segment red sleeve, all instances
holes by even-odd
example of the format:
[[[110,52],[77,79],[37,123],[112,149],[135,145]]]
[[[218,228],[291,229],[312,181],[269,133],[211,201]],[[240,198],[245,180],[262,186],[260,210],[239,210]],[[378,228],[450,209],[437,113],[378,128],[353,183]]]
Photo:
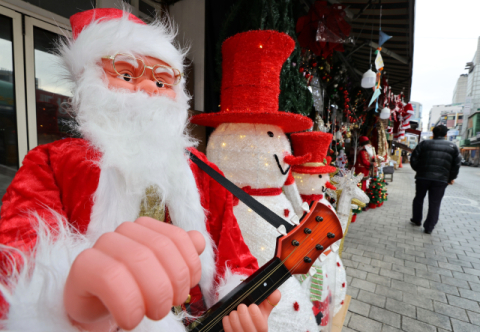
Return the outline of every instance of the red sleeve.
[[[294,183],[295,181],[294,177],[293,177],[291,169],[289,170],[291,171],[289,171],[287,179],[284,185],[290,185]]]
[[[234,274],[250,275],[259,268],[256,258],[250,252],[244,241],[239,227],[233,212],[233,195],[202,171],[195,165],[191,165],[193,171],[195,175],[197,182],[202,189],[202,204],[207,211],[207,228],[216,246],[216,281],[224,276],[226,264],[231,269]],[[195,150],[190,151],[214,169],[223,175],[216,165],[208,161],[205,155]]]
[[[30,213],[35,212],[44,220],[51,225],[56,225],[56,220],[51,212],[53,211],[65,217],[64,210],[61,201],[61,193],[55,179],[53,171],[50,164],[50,159],[48,145],[42,145],[30,151],[24,159],[23,166],[19,169],[7,190],[2,200],[3,204],[1,211],[0,228],[0,243],[6,245],[15,247],[24,251],[29,251],[34,247],[37,235],[35,230],[31,224],[33,219]]]
[[[369,155],[368,154],[365,150],[361,150],[360,153],[360,162],[364,167],[369,168],[371,164]]]

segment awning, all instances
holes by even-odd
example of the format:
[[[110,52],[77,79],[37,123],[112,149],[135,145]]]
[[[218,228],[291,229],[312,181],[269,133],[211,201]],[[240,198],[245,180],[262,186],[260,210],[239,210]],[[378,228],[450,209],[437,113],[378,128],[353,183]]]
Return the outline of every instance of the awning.
[[[345,18],[352,28],[351,35],[355,39],[355,44],[344,44],[345,51],[344,55],[346,59],[352,62],[354,68],[359,70],[362,74],[370,68],[369,58],[372,47],[372,64],[375,58],[374,52],[378,42],[380,14],[380,3],[382,8],[381,28],[383,32],[393,37],[382,46],[382,55],[384,63],[384,72],[394,93],[399,94],[403,90],[405,94],[405,101],[410,101],[412,78],[414,42],[415,0],[341,0],[336,2],[347,6],[349,17]]]
[[[476,150],[480,149],[480,147],[465,147],[460,149],[463,153],[463,151]]]

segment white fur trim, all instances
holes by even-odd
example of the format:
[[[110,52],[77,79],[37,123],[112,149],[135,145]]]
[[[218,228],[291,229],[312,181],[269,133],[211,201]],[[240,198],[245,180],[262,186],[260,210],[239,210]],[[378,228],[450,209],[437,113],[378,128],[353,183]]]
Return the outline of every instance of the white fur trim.
[[[233,274],[231,270],[227,266],[224,277],[220,280],[216,289],[217,297],[217,301],[221,299],[226,295],[229,293],[236,287],[244,280],[248,278],[249,277],[245,275]]]
[[[25,263],[19,271],[6,280],[6,284],[0,285],[0,292],[9,305],[8,317],[0,323],[7,331],[52,332],[76,332],[80,330],[71,324],[63,305],[63,290],[71,265],[79,253],[93,245],[86,237],[64,226],[66,222],[56,213],[58,230],[53,230],[36,215],[34,223],[38,223],[37,230],[38,237],[35,249],[30,255],[23,255],[16,249],[2,245],[1,250],[5,253],[16,253],[21,254]],[[139,326],[132,331],[138,332],[154,331],[163,332],[185,332],[184,327],[173,314],[169,314],[166,318],[156,323],[145,318]]]

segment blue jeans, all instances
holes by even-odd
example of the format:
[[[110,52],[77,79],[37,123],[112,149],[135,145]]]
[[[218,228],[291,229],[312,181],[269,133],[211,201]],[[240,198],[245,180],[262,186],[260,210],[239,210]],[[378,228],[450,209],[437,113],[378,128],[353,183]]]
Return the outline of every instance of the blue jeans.
[[[429,203],[428,214],[423,226],[426,231],[431,232],[434,228],[438,221],[441,203],[446,188],[448,184],[444,182],[425,179],[416,179],[416,195],[413,201],[413,210],[412,208],[413,215],[412,220],[414,223],[421,224],[423,216],[423,204],[425,196],[428,190],[428,197]]]

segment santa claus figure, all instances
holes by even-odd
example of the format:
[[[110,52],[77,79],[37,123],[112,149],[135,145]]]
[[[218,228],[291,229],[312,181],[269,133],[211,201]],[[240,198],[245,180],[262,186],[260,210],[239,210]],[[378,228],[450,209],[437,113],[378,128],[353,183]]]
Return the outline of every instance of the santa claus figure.
[[[73,38],[60,43],[59,53],[75,87],[71,104],[76,123],[74,129],[84,138],[62,140],[37,147],[28,153],[3,199],[0,229],[3,283],[0,288],[3,299],[1,327],[11,331],[117,331],[121,329],[139,331],[186,331],[180,318],[172,314],[172,305],[176,312],[201,313],[259,267],[244,242],[232,210],[233,197],[189,160],[188,153],[194,154],[207,163],[205,156],[195,150],[193,140],[185,133],[188,105],[182,74],[185,51],[173,47],[174,29],[158,21],[148,25],[136,17],[117,9],[94,9],[74,15],[71,19]],[[258,307],[241,305],[223,320],[224,331],[267,331],[267,317],[280,298],[278,290]]]
[[[361,136],[359,139],[360,148],[358,152],[355,167],[356,173],[363,173],[364,179],[362,182],[362,190],[366,190],[367,186],[367,182],[370,174],[370,170],[372,167],[376,167],[374,149],[369,140],[367,136]]]

